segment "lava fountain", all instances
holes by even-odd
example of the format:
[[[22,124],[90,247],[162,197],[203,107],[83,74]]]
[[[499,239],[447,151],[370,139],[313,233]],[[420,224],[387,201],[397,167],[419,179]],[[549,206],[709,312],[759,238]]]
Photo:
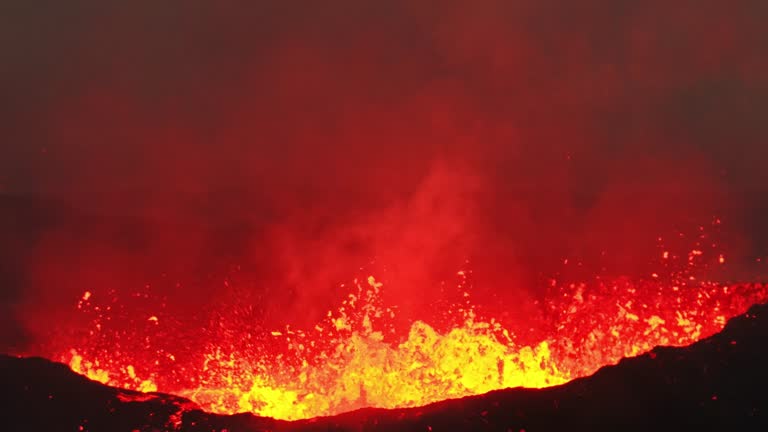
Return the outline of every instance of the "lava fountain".
[[[458,270],[454,287],[458,300],[444,309],[446,319],[429,321],[434,314],[425,314],[425,320],[414,320],[407,332],[399,332],[393,324],[398,305],[384,305],[381,293],[388,288],[373,275],[363,274],[347,286],[347,297],[312,328],[257,329],[242,320],[214,320],[188,334],[181,323],[163,313],[163,303],[146,292],[132,294],[128,301],[111,292],[85,291],[76,306],[89,323],[87,331],[68,342],[68,348],[50,356],[69,364],[73,370],[108,385],[147,392],[160,391],[190,398],[206,411],[225,414],[245,412],[282,419],[300,419],[330,415],[365,407],[397,408],[410,407],[512,387],[543,388],[592,374],[601,367],[648,351],[657,345],[685,346],[720,331],[730,317],[745,312],[750,305],[768,300],[768,285],[753,283],[739,284],[712,282],[698,275],[707,272],[709,264],[724,266],[727,258],[702,236],[694,246],[681,254],[659,248],[659,271],[638,279],[600,277],[576,283],[551,280],[546,300],[539,304],[540,316],[522,316],[503,324],[473,302],[471,269]]]

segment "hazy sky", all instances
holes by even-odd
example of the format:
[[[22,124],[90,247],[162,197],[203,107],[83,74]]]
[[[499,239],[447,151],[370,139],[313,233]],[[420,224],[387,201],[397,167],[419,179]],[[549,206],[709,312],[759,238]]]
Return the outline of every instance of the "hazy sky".
[[[625,163],[622,156],[631,152],[653,159],[703,159],[728,172],[722,179],[740,187],[761,186],[767,182],[761,163],[766,155],[766,53],[768,34],[763,25],[768,9],[763,1],[581,1],[488,1],[476,3],[443,1],[333,2],[185,2],[185,6],[152,2],[4,2],[2,17],[2,132],[1,183],[5,191],[75,196],[123,190],[194,193],[220,189],[302,188],[309,184],[356,189],[370,181],[407,183],[419,177],[436,157],[472,158],[485,170],[492,161],[508,172],[528,168],[572,169],[578,183],[600,184],[610,175],[607,165]],[[513,181],[536,184],[538,178]]]

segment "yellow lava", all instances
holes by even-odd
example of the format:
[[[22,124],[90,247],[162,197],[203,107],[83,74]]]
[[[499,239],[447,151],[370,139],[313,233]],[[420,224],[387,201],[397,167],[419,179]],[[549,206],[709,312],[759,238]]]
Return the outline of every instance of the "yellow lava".
[[[376,303],[381,285],[371,277],[364,283],[356,283],[358,291],[309,333],[291,330],[270,332],[272,336],[285,341],[293,348],[293,356],[273,353],[254,356],[252,351],[226,350],[214,343],[203,354],[200,364],[185,368],[195,379],[193,388],[179,386],[163,380],[163,375],[145,364],[140,370],[154,371],[151,377],[139,377],[128,359],[115,353],[109,358],[87,360],[83,354],[72,349],[64,359],[73,370],[97,381],[117,387],[149,392],[160,390],[189,398],[206,411],[223,414],[249,412],[262,416],[291,420],[332,415],[364,407],[397,408],[420,406],[447,399],[480,394],[499,389],[516,387],[539,388],[561,384],[592,373],[601,367],[647,351],[658,345],[687,345],[721,330],[727,318],[743,312],[749,305],[768,299],[768,286],[762,284],[721,286],[716,284],[703,284],[683,290],[675,286],[654,285],[639,291],[634,283],[620,281],[591,291],[585,286],[571,286],[566,300],[557,304],[554,330],[542,330],[540,342],[523,346],[495,321],[486,322],[477,318],[471,309],[461,310],[463,322],[443,334],[421,320],[414,322],[408,334],[398,342],[387,341],[373,323],[390,313]]]
[[[516,347],[499,342],[496,338],[471,324],[442,335],[423,322],[415,322],[406,340],[395,347],[383,342],[379,333],[355,334],[339,346],[323,366],[311,366],[305,362],[293,375],[294,379],[278,382],[267,376],[253,375],[232,370],[227,387],[215,388],[208,387],[180,393],[196,401],[206,410],[219,413],[250,412],[263,416],[292,420],[339,413],[362,407],[396,408],[419,406],[447,399],[485,393],[492,390],[511,387],[541,388],[567,382],[570,377],[559,371],[552,362],[548,342],[543,342],[533,347]]]

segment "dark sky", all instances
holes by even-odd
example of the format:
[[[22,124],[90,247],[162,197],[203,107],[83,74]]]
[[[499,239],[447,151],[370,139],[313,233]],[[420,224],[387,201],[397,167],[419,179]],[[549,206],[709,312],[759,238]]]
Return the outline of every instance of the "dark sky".
[[[14,325],[2,344],[16,344],[23,330],[35,334],[26,317],[52,313],[88,286],[137,286],[159,274],[186,281],[202,304],[218,292],[206,280],[235,262],[253,270],[255,285],[286,293],[279,306],[291,311],[325,302],[328,289],[374,257],[391,268],[391,279],[408,288],[442,278],[471,258],[489,286],[533,280],[564,256],[598,256],[607,250],[617,271],[633,272],[655,238],[686,224],[707,224],[715,215],[723,217],[733,256],[749,257],[765,253],[768,234],[763,222],[768,215],[768,26],[767,1],[658,0],[380,1],[293,2],[289,1],[166,2],[36,1],[8,0],[0,8],[0,187],[3,197],[3,312]],[[394,294],[411,300],[413,288]]]

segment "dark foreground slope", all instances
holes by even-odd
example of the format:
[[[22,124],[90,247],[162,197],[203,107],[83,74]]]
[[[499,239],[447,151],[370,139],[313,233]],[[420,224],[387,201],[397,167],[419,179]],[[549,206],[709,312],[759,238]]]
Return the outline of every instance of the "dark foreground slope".
[[[290,423],[246,415],[220,416],[203,413],[187,400],[163,394],[146,395],[107,387],[75,374],[63,365],[36,358],[0,357],[3,402],[0,408],[0,429],[34,431],[130,431],[134,430],[233,431],[486,431],[645,430],[768,430],[768,305],[757,305],[746,314],[732,319],[721,333],[686,348],[657,348],[652,353],[620,362],[617,366],[605,367],[592,376],[554,388],[538,390],[510,389],[458,400],[447,401],[420,408],[396,410],[369,409],[334,417]]]

